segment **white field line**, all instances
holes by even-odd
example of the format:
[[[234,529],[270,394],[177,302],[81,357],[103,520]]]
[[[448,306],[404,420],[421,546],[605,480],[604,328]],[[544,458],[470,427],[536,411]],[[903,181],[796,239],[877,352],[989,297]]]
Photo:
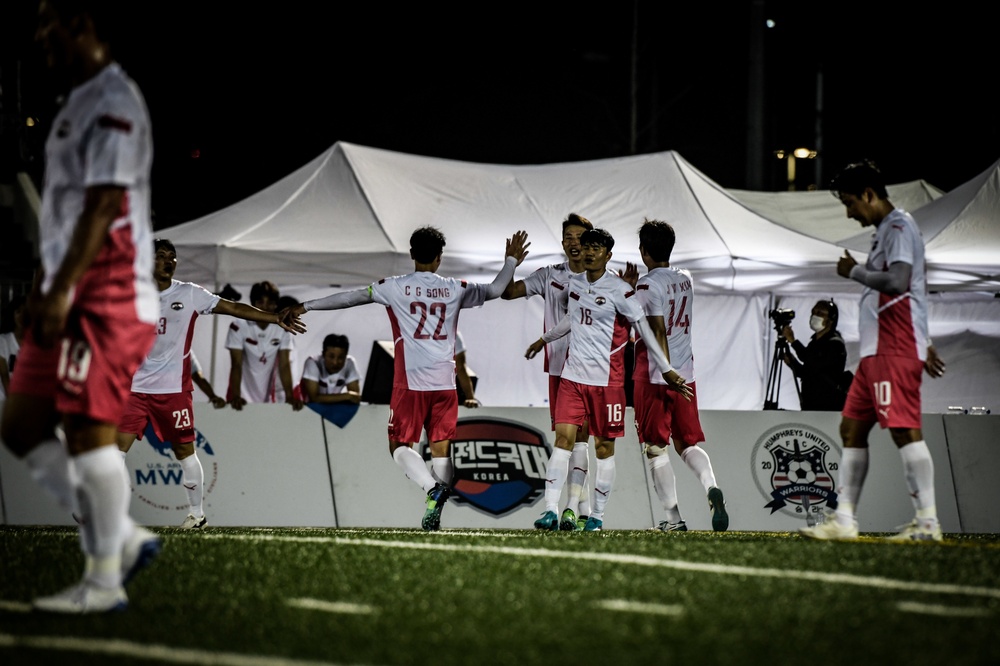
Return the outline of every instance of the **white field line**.
[[[962,617],[966,618],[979,617],[985,617],[991,615],[988,609],[972,607],[958,607],[935,604],[928,604],[916,602],[903,601],[896,604],[898,610],[902,612],[931,615],[946,617]]]
[[[29,603],[0,600],[0,611],[19,613],[27,613],[32,611],[32,605]]]
[[[612,600],[606,600],[593,604],[599,608],[610,611],[629,612],[651,615],[678,616],[684,612],[683,606],[679,605],[669,605],[637,602],[621,599],[616,599]]]
[[[371,614],[375,612],[376,608],[369,605],[344,602],[333,602],[307,598],[287,599],[287,605],[298,608],[309,610],[314,610],[333,613],[354,614]]]
[[[760,568],[665,559],[633,555],[551,550],[547,549],[431,543],[417,543],[333,537],[283,536],[275,535],[241,535],[204,533],[201,538],[209,538],[254,541],[308,542],[396,549],[489,553],[519,557],[567,559],[663,568],[712,574],[808,581],[892,590],[951,595],[962,595],[1000,599],[1000,588],[914,582],[883,577],[785,569]]]
[[[147,645],[121,640],[92,639],[55,636],[14,636],[0,633],[0,647],[24,647],[47,650],[58,650],[78,653],[99,654],[117,657],[124,657],[169,663],[214,666],[339,666],[334,663],[233,653],[214,652],[179,648],[173,645]]]

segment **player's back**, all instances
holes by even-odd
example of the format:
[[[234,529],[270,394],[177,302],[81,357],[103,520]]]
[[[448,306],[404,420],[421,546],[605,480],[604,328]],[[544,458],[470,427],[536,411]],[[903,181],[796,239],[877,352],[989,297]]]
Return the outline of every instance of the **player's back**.
[[[446,390],[455,388],[455,369],[454,360],[459,311],[463,308],[481,306],[485,301],[485,286],[453,278],[446,278],[429,271],[418,271],[408,275],[386,278],[371,286],[374,301],[386,306],[393,333],[395,362],[394,385],[416,390]]]
[[[694,378],[692,335],[693,288],[689,271],[671,266],[654,268],[639,280],[636,288],[640,301],[647,316],[662,316],[666,331],[670,365],[690,383]],[[659,384],[665,383],[655,363],[646,352],[646,340],[639,339],[636,346],[636,377]]]

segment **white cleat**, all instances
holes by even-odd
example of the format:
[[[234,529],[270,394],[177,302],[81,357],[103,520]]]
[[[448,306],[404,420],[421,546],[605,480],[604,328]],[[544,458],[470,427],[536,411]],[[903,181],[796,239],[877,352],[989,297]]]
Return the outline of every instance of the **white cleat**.
[[[804,527],[799,529],[799,533],[803,536],[817,540],[843,541],[854,540],[858,538],[859,532],[857,522],[853,521],[851,525],[845,526],[838,522],[833,512],[828,511],[825,515],[825,519],[821,522],[814,526]]]
[[[54,595],[36,598],[33,602],[33,609],[44,612],[71,614],[83,614],[112,612],[125,610],[129,604],[123,587],[109,588],[102,587],[85,580],[70,587]]]
[[[207,517],[203,515],[200,518],[196,517],[192,514],[188,514],[185,519],[178,528],[185,529],[200,529],[207,524]]]
[[[938,520],[923,520],[915,519],[910,523],[901,527],[901,531],[897,534],[888,538],[888,541],[895,542],[926,541],[942,541],[943,537]]]
[[[162,542],[159,536],[139,525],[135,525],[132,535],[126,541],[123,547],[121,558],[122,585],[127,585],[135,575],[150,564],[159,554],[162,549]]]

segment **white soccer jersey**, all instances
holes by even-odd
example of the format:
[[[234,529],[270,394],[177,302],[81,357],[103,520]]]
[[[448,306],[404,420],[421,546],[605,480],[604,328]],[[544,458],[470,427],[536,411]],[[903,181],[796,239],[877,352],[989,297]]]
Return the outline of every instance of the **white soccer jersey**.
[[[269,324],[263,328],[256,322],[234,319],[227,332],[226,349],[242,350],[243,354],[241,397],[249,403],[272,403],[276,401],[276,387],[278,372],[278,353],[282,350],[290,350],[294,347],[291,334],[275,323]]]
[[[14,332],[9,332],[4,334],[0,335],[0,358],[3,358],[7,365],[8,373],[12,374],[16,361],[16,357],[19,352],[20,345],[15,336]],[[1,382],[0,385],[0,398],[6,398],[6,392]]]
[[[639,302],[647,316],[663,316],[667,339],[670,365],[689,383],[694,382],[694,372],[691,331],[693,302],[692,280],[689,271],[673,267],[657,267],[638,280],[636,290]],[[662,385],[666,383],[656,363],[647,351],[646,342],[639,336],[636,341],[634,379]]]
[[[190,352],[196,317],[211,314],[221,298],[196,284],[173,279],[169,287],[160,293],[160,317],[157,323],[157,336],[153,347],[133,377],[131,390],[136,393],[157,394],[170,394],[193,390]]]
[[[118,185],[126,188],[125,209],[109,228],[109,237],[81,281],[87,281],[87,288],[75,293],[75,302],[85,299],[106,309],[110,306],[129,309],[123,314],[152,324],[158,318],[155,282],[152,278],[153,244],[150,214],[150,176],[153,153],[150,119],[141,92],[116,63],[112,63],[91,79],[72,90],[65,104],[56,116],[46,143],[46,166],[39,223],[40,253],[45,275],[41,290],[48,293],[53,279],[69,248],[74,230],[84,206],[87,187],[102,185]],[[132,267],[127,275],[121,275],[122,264]]]
[[[887,271],[892,263],[905,262],[912,267],[909,291],[899,295],[887,295],[869,287],[864,288],[861,296],[859,317],[860,357],[879,355],[901,356],[925,360],[928,336],[927,311],[927,298],[924,247],[922,236],[911,215],[898,208],[884,218],[875,231],[866,267],[870,271]]]
[[[350,383],[355,381],[360,382],[360,376],[357,369],[356,362],[353,356],[348,355],[344,365],[340,371],[331,374],[327,372],[322,356],[308,358],[303,366],[302,380],[310,380],[318,383],[318,391],[320,395],[334,395],[346,392]]]
[[[543,325],[543,332],[547,331],[559,323],[567,311],[569,281],[575,273],[571,272],[568,262],[543,267],[536,270],[523,280],[527,297],[540,294],[545,302]],[[546,345],[545,350],[545,369],[550,375],[558,376],[562,374],[569,346],[569,337],[565,336]]]
[[[488,285],[447,278],[428,271],[418,271],[411,274],[383,279],[371,286],[372,299],[386,307],[392,328],[394,345],[394,386],[420,391],[456,389],[455,348],[459,311],[463,308],[479,307],[486,301]]]
[[[569,350],[562,377],[583,384],[597,386],[624,386],[624,354],[633,323],[643,317],[644,313],[631,286],[612,271],[608,271],[594,283],[589,283],[585,273],[574,275],[569,284],[569,302],[568,315],[571,319]]]

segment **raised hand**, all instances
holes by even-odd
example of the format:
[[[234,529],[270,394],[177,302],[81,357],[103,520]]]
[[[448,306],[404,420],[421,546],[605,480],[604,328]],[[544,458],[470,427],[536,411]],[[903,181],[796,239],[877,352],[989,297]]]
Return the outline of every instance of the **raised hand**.
[[[517,265],[520,265],[528,254],[527,248],[530,246],[530,242],[527,242],[527,232],[522,230],[514,233],[512,237],[507,239],[506,246],[505,257],[515,257],[517,260]]]
[[[838,260],[837,269],[838,276],[839,275],[846,278],[850,278],[851,269],[858,264],[858,263],[849,252],[850,251],[844,250],[844,256]]]
[[[638,269],[636,264],[627,261],[625,271],[619,270],[618,273],[619,277],[628,283],[633,288],[635,288],[639,277]]]

